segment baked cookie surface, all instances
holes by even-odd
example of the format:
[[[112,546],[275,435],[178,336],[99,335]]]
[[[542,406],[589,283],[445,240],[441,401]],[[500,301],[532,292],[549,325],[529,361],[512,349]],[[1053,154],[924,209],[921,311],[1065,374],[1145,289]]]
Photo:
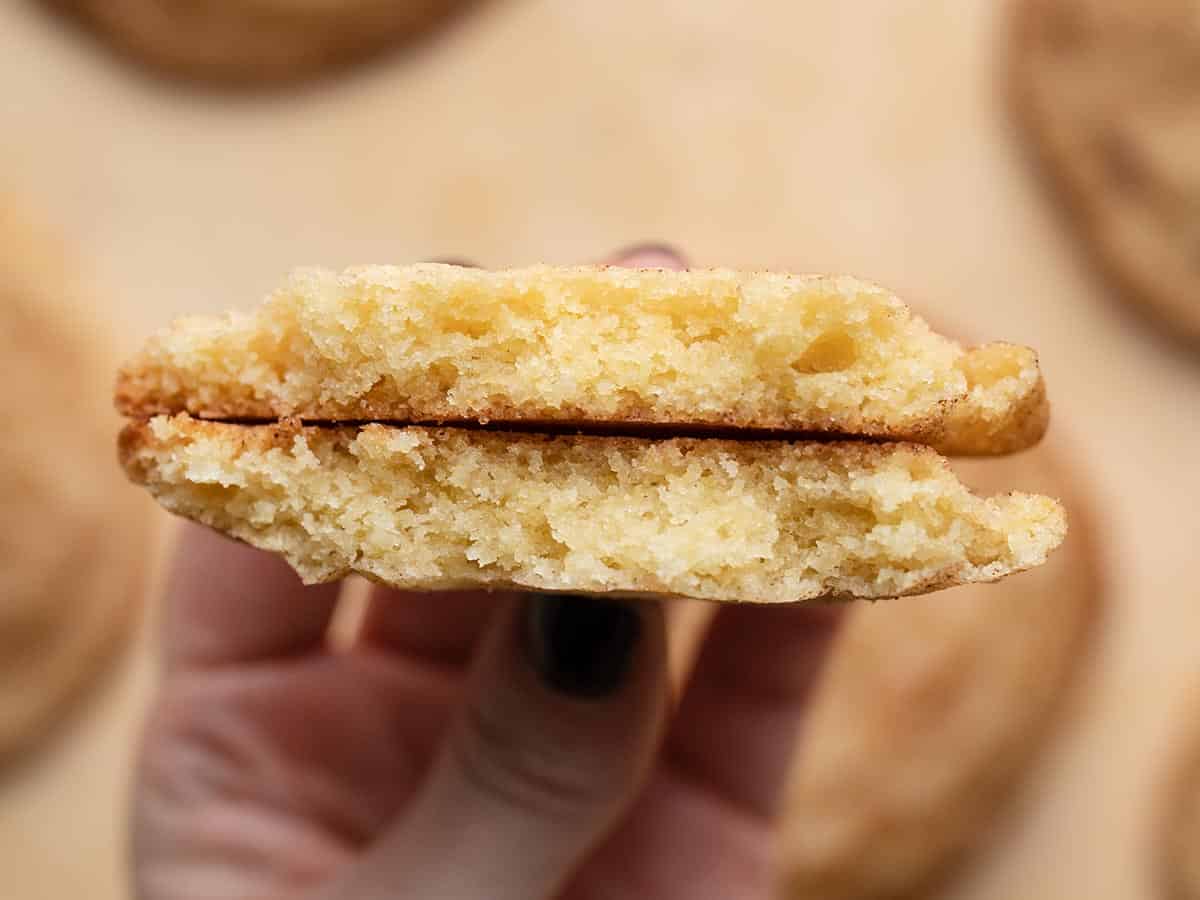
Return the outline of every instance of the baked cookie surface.
[[[789,789],[780,850],[780,897],[790,900],[852,900],[923,896],[923,890],[976,842],[1001,809],[1042,740],[1086,645],[1086,635],[1102,610],[1104,579],[1091,531],[1084,489],[1049,445],[1009,459],[954,465],[966,483],[981,491],[1011,486],[1061,495],[1073,523],[1070,537],[1045,566],[993,585],[961,587],[938,595],[855,607],[818,690]]]
[[[737,430],[838,434],[928,443],[947,453],[990,454],[1013,452],[1038,442],[1047,426],[1048,404],[1037,357],[1029,348],[996,342],[968,350],[935,332],[896,297],[879,287],[853,278],[707,270],[680,271],[583,267],[489,271],[434,264],[365,267],[340,273],[319,269],[300,270],[253,312],[183,319],[159,334],[122,370],[117,389],[118,409],[131,418],[182,412],[209,419],[339,421],[502,424],[520,431],[540,426],[663,427],[671,432]]]
[[[1094,254],[1131,301],[1144,305],[1181,336],[1200,342],[1200,14],[1194,0],[1020,0],[1011,51],[1016,103],[1050,175],[1058,185]]]
[[[296,78],[376,53],[414,34],[462,4],[464,0],[46,0],[94,26],[125,51],[157,67],[186,76],[225,82],[273,82]]]
[[[147,510],[124,486],[110,448],[115,420],[107,408],[105,382],[112,363],[94,347],[95,334],[73,310],[61,306],[61,262],[8,210],[0,207],[0,369],[6,388],[0,399],[0,413],[6,424],[0,431],[0,645],[0,759],[30,745],[67,711],[73,699],[89,685],[129,630],[138,605],[146,562]]]

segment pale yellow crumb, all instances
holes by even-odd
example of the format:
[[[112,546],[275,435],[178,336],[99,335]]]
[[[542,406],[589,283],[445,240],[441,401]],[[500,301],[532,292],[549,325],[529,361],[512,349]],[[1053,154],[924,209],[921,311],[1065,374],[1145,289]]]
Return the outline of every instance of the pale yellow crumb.
[[[129,424],[122,436],[122,460],[132,479],[145,485],[167,509],[284,556],[308,583],[331,580],[353,572],[409,590],[476,587],[666,595],[735,602],[786,602],[819,598],[877,598],[924,592],[967,582],[989,581],[1040,564],[1066,533],[1063,509],[1051,498],[1021,493],[983,499],[966,490],[935,451],[919,445],[547,436],[449,428],[252,426],[205,422],[180,415]]]
[[[1007,452],[1037,443],[1045,429],[1047,408],[1036,356],[1029,348],[995,343],[971,351],[935,333],[892,293],[856,278],[706,270],[684,272],[593,267],[539,267],[497,272],[434,264],[369,267],[338,273],[321,269],[299,270],[255,312],[182,320],[156,337],[121,373],[117,394],[122,413],[138,417],[183,411],[213,419],[387,420],[400,422],[623,423],[835,433],[920,441],[954,454]]]

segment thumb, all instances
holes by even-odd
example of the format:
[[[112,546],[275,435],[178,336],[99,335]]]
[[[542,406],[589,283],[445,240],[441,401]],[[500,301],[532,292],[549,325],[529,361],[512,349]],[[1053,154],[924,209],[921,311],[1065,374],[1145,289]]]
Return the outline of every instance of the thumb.
[[[646,777],[656,750],[668,700],[664,613],[657,603],[577,596],[529,595],[513,600],[493,622],[474,669],[465,702],[424,787],[403,819],[355,868],[343,897],[352,900],[402,895],[417,898],[477,898],[527,900],[551,897],[629,806]]]

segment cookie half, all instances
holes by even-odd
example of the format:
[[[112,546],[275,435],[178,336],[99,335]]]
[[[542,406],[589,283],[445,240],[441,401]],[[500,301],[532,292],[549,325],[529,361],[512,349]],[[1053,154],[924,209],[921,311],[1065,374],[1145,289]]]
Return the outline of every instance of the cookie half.
[[[1178,335],[1200,342],[1200,16],[1193,0],[1021,0],[1012,47],[1016,104],[1051,177],[1058,184],[1095,256],[1131,300],[1157,315]]]
[[[169,509],[259,547],[282,554],[307,583],[332,580],[352,572],[404,589],[502,588],[688,597],[716,601],[777,603],[823,598],[879,598],[926,592],[965,582],[991,581],[1041,563],[1066,533],[1063,509],[1053,499],[1024,493],[981,499],[962,486],[936,451],[920,445],[541,435],[430,427],[251,425],[205,422],[182,414],[129,424],[121,436],[121,457],[127,473]]]
[[[952,454],[1008,453],[1037,443],[1046,428],[1049,407],[1035,353],[1024,347],[995,343],[971,350],[935,333],[893,294],[853,278],[705,270],[685,272],[587,267],[488,271],[425,263],[406,267],[368,267],[348,271],[302,270],[253,313],[186,319],[152,339],[143,353],[122,370],[117,389],[118,408],[132,418],[183,412],[209,419],[487,423],[523,430],[546,426],[593,429],[661,427],[675,433],[731,430],[860,436],[927,443]]]
[[[416,33],[462,4],[464,0],[48,0],[52,5],[73,14],[103,33],[124,51],[171,73],[214,81],[246,83],[273,82],[297,78],[376,53]]]
[[[853,607],[809,714],[787,797],[780,844],[780,898],[798,900],[873,900],[926,896],[932,882],[981,843],[1047,735],[1088,644],[1087,638],[1103,609],[1106,585],[1083,485],[1050,446],[1014,458],[954,466],[967,484],[984,491],[1012,487],[1061,495],[1072,521],[1071,536],[1044,566],[992,585],[960,587],[936,596],[907,598],[903,603]]]

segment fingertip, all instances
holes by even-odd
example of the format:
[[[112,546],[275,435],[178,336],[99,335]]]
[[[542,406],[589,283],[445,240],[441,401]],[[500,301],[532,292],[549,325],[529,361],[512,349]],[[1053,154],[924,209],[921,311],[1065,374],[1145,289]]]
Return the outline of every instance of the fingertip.
[[[207,528],[187,522],[179,531],[165,597],[163,651],[168,669],[239,663],[257,659],[292,655],[322,647],[338,599],[340,583],[306,586],[283,558],[233,540]]]
[[[488,623],[497,609],[516,596],[505,592],[465,591],[409,592],[374,584],[369,592],[357,639],[358,644],[461,669],[468,664]]]
[[[772,606],[747,604],[722,608],[713,617],[684,691],[667,743],[670,759],[716,790],[726,801],[766,821],[775,815],[791,765],[796,741],[845,617],[845,604],[800,603]]]
[[[460,257],[439,257],[429,260],[429,262],[445,265],[463,268],[481,268],[478,264]]]
[[[613,255],[611,264],[633,268],[656,268],[672,270],[682,270],[687,268],[687,261],[682,253],[667,243],[647,242],[631,246]]]
[[[187,520],[178,523],[172,546],[171,563],[171,589],[177,588],[179,579],[202,578],[215,567],[234,565],[241,569],[248,567],[272,569],[285,565],[271,554],[258,550],[206,526]]]

